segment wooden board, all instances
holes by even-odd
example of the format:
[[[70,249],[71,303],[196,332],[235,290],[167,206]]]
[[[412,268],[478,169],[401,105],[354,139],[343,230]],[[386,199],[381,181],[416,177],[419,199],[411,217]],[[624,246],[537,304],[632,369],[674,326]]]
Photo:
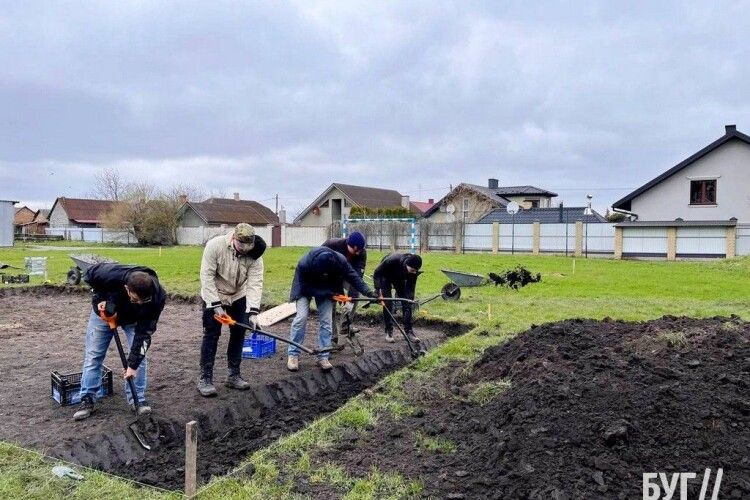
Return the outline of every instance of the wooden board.
[[[257,316],[258,324],[261,328],[271,326],[284,320],[296,314],[296,304],[293,302],[289,302],[264,311]]]

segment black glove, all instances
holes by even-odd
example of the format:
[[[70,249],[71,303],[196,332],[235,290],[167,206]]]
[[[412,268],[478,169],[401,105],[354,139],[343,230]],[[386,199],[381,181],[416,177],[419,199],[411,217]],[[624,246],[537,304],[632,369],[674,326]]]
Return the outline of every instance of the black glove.
[[[222,306],[220,305],[213,307],[213,309],[215,314],[222,316],[226,314],[226,312]]]

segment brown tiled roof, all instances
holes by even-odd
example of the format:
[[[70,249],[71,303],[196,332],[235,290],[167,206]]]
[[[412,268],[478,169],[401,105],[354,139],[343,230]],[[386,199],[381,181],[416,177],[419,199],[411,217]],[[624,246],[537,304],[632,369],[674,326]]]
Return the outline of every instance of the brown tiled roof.
[[[402,197],[398,191],[387,189],[341,184],[335,183],[334,186],[341,190],[347,196],[357,205],[370,208],[388,208],[401,206]]]
[[[100,223],[102,218],[113,206],[116,202],[106,200],[84,199],[79,199],[59,197],[53,205],[53,209],[56,204],[60,203],[64,209],[69,219],[75,222],[82,223]]]
[[[35,215],[34,211],[25,206],[16,209],[14,216],[14,225],[22,225],[33,221]]]
[[[263,225],[270,224],[274,225],[279,223],[278,218],[274,212],[267,207],[255,201],[247,200],[238,200],[222,198],[211,198],[203,202],[187,202],[186,205],[190,207],[208,224],[237,224],[243,222],[258,225]]]

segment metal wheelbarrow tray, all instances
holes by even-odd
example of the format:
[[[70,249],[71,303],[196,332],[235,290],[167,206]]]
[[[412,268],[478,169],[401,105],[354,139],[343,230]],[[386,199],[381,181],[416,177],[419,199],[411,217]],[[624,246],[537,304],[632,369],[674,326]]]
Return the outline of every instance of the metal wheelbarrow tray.
[[[93,254],[71,254],[70,257],[73,261],[75,265],[68,271],[66,280],[68,284],[75,285],[80,284],[82,276],[89,268],[98,263],[118,263],[115,260]]]
[[[482,275],[451,270],[441,269],[441,270],[452,282],[461,287],[474,287],[481,286],[487,283],[487,279]]]

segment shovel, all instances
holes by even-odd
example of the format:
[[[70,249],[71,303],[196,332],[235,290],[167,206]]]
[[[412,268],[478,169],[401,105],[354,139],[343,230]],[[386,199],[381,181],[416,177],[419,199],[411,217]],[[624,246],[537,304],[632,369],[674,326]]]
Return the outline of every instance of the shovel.
[[[140,412],[140,403],[136,392],[135,383],[132,377],[127,379],[136,413],[136,420],[128,424],[130,430],[142,448],[147,450],[151,450],[151,446],[147,444],[145,439],[141,431]],[[105,312],[101,312],[100,315],[102,319],[108,323],[110,328],[113,332],[113,335],[124,370],[128,369],[127,361],[123,346],[117,328],[116,320],[117,316],[116,313],[108,317]]]
[[[236,325],[246,329],[275,339],[294,346],[306,353],[312,355],[334,352],[342,350],[344,346],[334,346],[322,349],[313,349],[273,333],[251,327],[250,325],[235,320],[227,314],[215,314],[214,319],[223,325],[232,326]]]

